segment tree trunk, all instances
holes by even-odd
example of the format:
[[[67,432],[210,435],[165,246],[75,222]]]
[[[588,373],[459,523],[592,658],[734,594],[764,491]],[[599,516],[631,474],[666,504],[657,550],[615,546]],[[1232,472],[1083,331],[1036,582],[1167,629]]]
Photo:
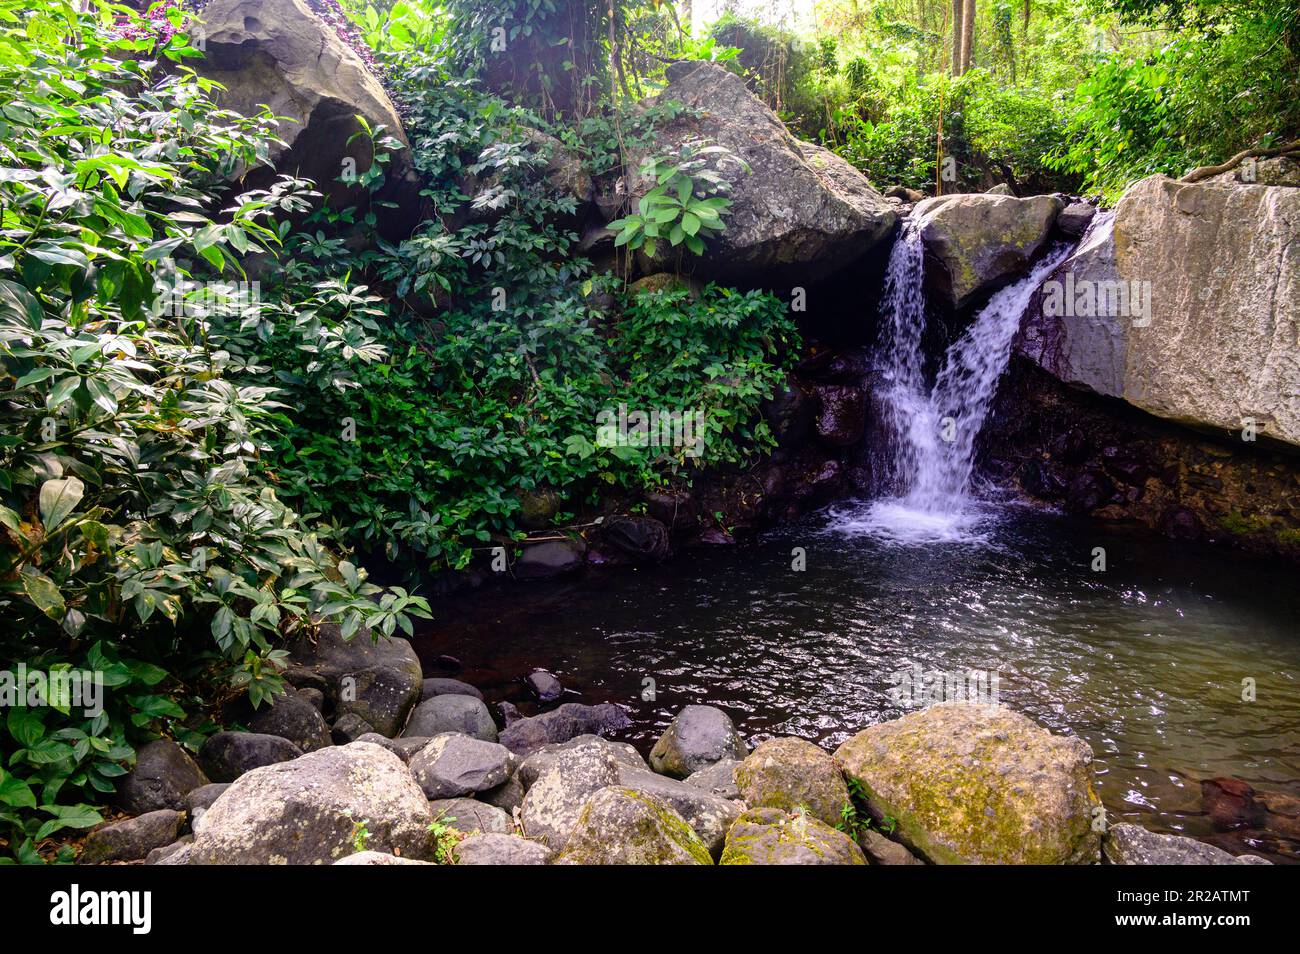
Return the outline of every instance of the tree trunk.
[[[962,32],[962,40],[961,75],[969,70],[972,64],[972,60],[975,20],[977,0],[964,0]]]
[[[952,0],[952,53],[950,67],[951,74],[955,77],[961,74],[962,54],[962,29],[964,0]]]

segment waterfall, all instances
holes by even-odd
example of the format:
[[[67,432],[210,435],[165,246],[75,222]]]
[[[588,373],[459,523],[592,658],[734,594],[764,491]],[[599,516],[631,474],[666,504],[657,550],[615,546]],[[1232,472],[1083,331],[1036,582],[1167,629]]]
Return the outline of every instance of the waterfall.
[[[866,532],[905,542],[940,541],[970,539],[973,526],[981,522],[985,509],[971,492],[975,444],[995,394],[997,383],[1007,366],[1020,319],[1034,291],[1070,251],[1066,244],[1053,248],[1024,277],[997,292],[945,354],[932,386],[925,380],[922,335],[924,329],[923,250],[918,225],[907,221],[889,259],[882,303],[882,325],[877,363],[883,380],[877,390],[884,426],[892,438],[883,462],[883,475],[896,496],[876,500],[867,511],[841,520],[839,530]]]

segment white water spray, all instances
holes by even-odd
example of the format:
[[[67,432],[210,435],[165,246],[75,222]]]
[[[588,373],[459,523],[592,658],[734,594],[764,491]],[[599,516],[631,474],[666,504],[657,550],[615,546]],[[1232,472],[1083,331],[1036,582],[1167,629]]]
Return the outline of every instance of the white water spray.
[[[883,301],[880,361],[885,381],[879,396],[885,424],[894,437],[886,476],[898,495],[874,502],[868,510],[840,520],[836,529],[848,532],[864,532],[903,542],[967,541],[986,510],[971,493],[975,443],[987,415],[999,379],[1007,367],[1019,321],[1034,291],[1069,252],[1068,246],[1053,248],[1024,278],[998,291],[948,350],[932,387],[925,382],[921,341],[924,323],[922,242],[915,223],[907,222],[892,252],[887,271]]]

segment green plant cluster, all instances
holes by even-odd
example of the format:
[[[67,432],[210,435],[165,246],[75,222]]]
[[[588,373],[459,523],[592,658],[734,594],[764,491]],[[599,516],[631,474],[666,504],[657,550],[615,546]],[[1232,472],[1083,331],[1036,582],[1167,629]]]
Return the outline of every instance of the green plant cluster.
[[[248,255],[275,251],[288,229],[287,215],[306,209],[309,184],[285,179],[269,189],[235,194],[226,184],[229,173],[268,154],[268,116],[245,118],[213,106],[211,85],[182,66],[195,51],[184,34],[136,28],[120,8],[103,5],[83,14],[70,2],[0,3],[0,438],[0,657],[7,672],[19,663],[47,673],[77,669],[100,674],[107,699],[95,715],[70,705],[7,705],[0,721],[0,837],[20,860],[36,859],[41,841],[61,827],[86,827],[100,818],[94,809],[131,762],[134,743],[163,733],[186,738],[204,722],[202,702],[245,692],[255,706],[282,689],[283,640],[323,618],[339,622],[347,632],[411,630],[411,616],[428,614],[425,600],[374,586],[313,523],[285,504],[260,461],[273,440],[284,390],[263,382],[247,348],[251,328],[285,327],[322,378],[341,363],[376,359],[383,351],[346,321],[354,299],[339,286],[322,286],[294,300],[252,296],[240,264]]]

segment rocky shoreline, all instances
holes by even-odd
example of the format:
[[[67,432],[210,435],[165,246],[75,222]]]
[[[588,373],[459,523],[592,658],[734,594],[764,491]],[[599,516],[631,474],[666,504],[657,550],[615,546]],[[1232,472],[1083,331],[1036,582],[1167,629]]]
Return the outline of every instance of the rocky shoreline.
[[[248,730],[211,735],[195,759],[170,739],[147,744],[120,786],[119,805],[131,817],[93,829],[82,844],[82,863],[211,864],[1184,864],[1270,863],[1253,855],[1236,856],[1191,838],[1151,833],[1131,824],[1109,825],[1092,785],[1092,750],[1080,739],[1054,735],[1006,707],[969,702],[944,702],[861,730],[832,753],[797,737],[773,737],[750,749],[722,710],[701,704],[684,707],[645,758],[633,746],[611,739],[628,721],[619,706],[567,703],[499,727],[474,686],[445,677],[424,678],[411,646],[403,640],[344,639],[324,626],[319,641],[294,647],[290,692],[248,719]],[[539,676],[538,696],[552,687]]]

